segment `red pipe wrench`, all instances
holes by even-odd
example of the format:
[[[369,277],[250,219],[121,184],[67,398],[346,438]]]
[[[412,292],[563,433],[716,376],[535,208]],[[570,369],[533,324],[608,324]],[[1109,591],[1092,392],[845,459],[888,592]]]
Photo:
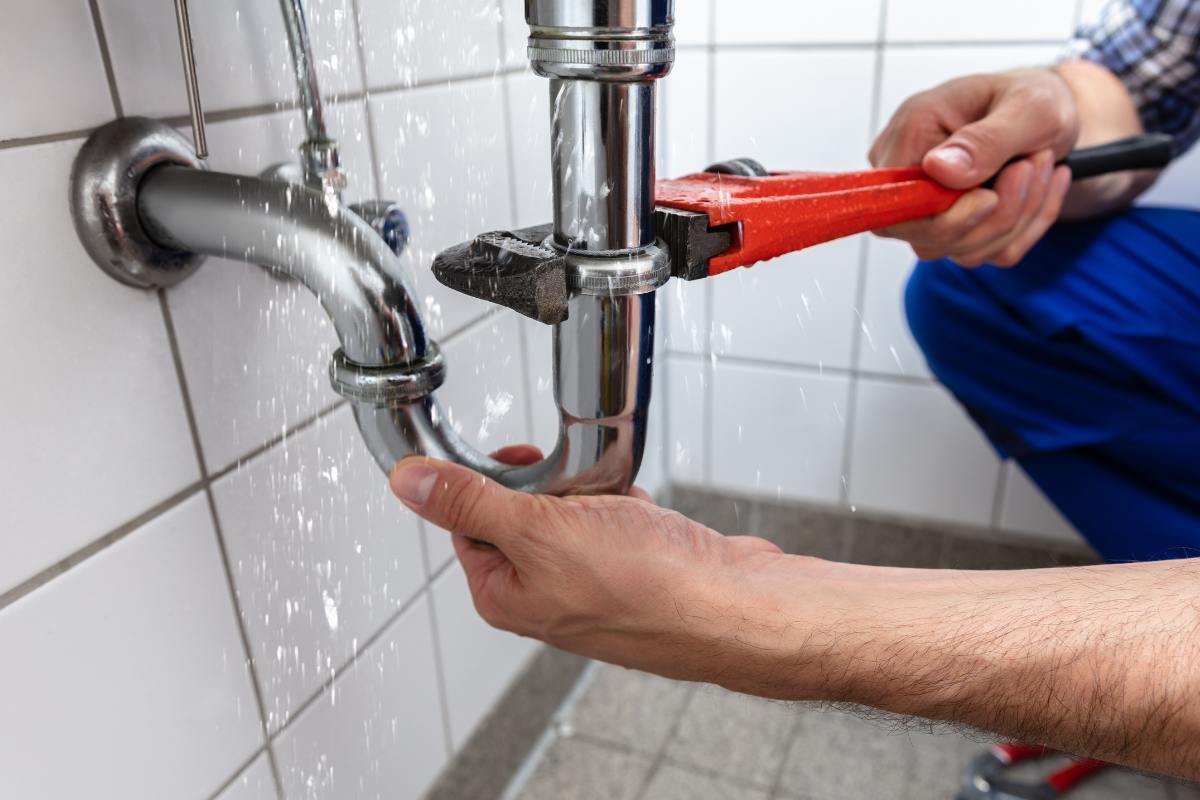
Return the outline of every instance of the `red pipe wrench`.
[[[879,169],[838,174],[800,172],[770,173],[748,158],[711,166],[708,171],[656,183],[657,226],[675,257],[672,274],[688,279],[708,277],[831,240],[940,213],[950,208],[965,191],[949,189],[929,178],[919,167]],[[1068,166],[1076,180],[1122,170],[1162,168],[1173,158],[1173,140],[1169,135],[1151,134],[1075,151],[1059,163]]]

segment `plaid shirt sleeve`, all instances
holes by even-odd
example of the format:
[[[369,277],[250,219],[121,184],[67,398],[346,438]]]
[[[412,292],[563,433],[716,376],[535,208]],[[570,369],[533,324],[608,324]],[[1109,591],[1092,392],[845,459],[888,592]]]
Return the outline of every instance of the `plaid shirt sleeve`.
[[[1200,11],[1200,0],[1109,0],[1097,18],[1080,26],[1068,47],[1067,57],[1086,59],[1104,65],[1122,81],[1135,101],[1146,131],[1167,133],[1175,136],[1177,153],[1187,149],[1200,137]]]

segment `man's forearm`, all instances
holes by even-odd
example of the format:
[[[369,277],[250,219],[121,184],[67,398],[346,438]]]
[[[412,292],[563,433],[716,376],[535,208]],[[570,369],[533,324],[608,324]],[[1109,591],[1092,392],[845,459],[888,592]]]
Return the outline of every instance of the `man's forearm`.
[[[816,657],[811,652],[813,637],[808,631],[796,652],[810,651],[800,660],[839,678],[823,690],[829,699],[851,701],[899,713],[966,724],[1075,753],[1193,779],[1200,779],[1200,564],[1199,560],[1082,568],[996,572],[892,570],[846,567],[837,612]],[[811,677],[803,677],[797,696],[811,695]]]
[[[1080,125],[1077,147],[1086,147],[1113,141],[1142,133],[1143,129],[1133,100],[1119,79],[1103,66],[1087,61],[1080,60],[1060,63],[1052,69],[1069,87],[1076,103]],[[1157,170],[1117,173],[1080,182],[1074,185],[1067,197],[1061,217],[1065,219],[1080,219],[1097,216],[1121,209],[1152,185],[1158,174]]]

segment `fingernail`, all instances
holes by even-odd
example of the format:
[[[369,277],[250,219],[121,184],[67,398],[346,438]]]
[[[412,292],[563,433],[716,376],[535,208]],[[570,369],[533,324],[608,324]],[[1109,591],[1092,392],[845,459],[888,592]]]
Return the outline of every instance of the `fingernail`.
[[[941,146],[932,151],[931,155],[948,166],[955,169],[970,170],[974,164],[973,158],[969,152],[963,147],[956,145]]]
[[[992,214],[999,202],[999,198],[993,193],[985,204],[971,214],[966,223],[967,228],[973,227],[981,222]]]
[[[429,499],[438,476],[437,470],[425,464],[415,464],[397,471],[391,482],[393,491],[399,499],[411,506],[418,507],[423,506]]]

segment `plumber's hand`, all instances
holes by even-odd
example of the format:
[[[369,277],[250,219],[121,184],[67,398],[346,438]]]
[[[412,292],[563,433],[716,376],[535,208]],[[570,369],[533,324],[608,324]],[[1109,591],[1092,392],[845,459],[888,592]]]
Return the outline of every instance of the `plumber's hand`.
[[[986,263],[1008,267],[1017,264],[1057,219],[1070,186],[1069,169],[1053,165],[1073,148],[1079,133],[1079,120],[1073,93],[1064,80],[1049,69],[1024,69],[1003,73],[971,76],[951,81],[909,98],[897,111],[870,151],[870,162],[877,167],[921,165],[932,178],[953,189],[977,186],[999,172],[993,190],[977,189],[964,195],[951,209],[937,216],[894,226],[876,233],[909,242],[920,259],[950,258],[966,268]],[[1031,156],[1004,168],[1007,161],[1025,154]]]
[[[397,464],[390,481],[396,495],[424,519],[453,533],[455,549],[463,565],[478,613],[493,626],[543,640],[568,651],[677,678],[721,682],[746,691],[770,691],[751,684],[753,652],[768,649],[783,627],[796,624],[796,615],[779,607],[777,597],[800,597],[796,573],[781,567],[796,561],[763,538],[723,536],[674,512],[655,506],[643,492],[638,497],[547,497],[513,492],[461,466],[411,457]],[[508,463],[527,463],[541,459],[536,448],[522,447],[504,449],[496,457]],[[826,563],[804,558],[818,569]]]

